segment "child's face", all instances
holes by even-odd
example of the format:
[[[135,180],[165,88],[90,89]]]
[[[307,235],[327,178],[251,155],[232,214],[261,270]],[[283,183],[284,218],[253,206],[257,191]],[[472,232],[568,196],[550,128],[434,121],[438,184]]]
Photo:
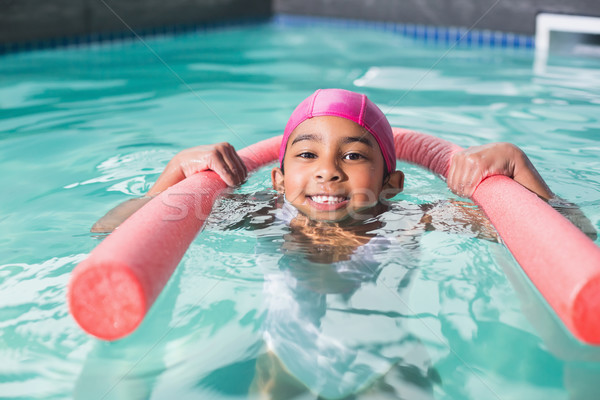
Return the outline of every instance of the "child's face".
[[[360,219],[360,211],[376,206],[382,194],[387,198],[392,197],[402,189],[403,175],[400,171],[393,172],[384,184],[385,161],[376,140],[359,125],[345,118],[329,116],[322,116],[309,119],[301,123],[292,133],[289,138],[285,155],[283,169],[275,168],[271,174],[274,188],[285,195],[286,199],[301,212],[313,220],[326,221],[340,221],[350,217]]]

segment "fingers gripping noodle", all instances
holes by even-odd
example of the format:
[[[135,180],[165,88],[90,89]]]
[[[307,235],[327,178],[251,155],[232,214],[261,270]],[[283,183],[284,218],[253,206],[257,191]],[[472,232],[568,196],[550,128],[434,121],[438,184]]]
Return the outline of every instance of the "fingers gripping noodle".
[[[226,189],[225,183],[212,170],[193,175],[162,193],[135,213],[90,253],[89,257],[74,269],[69,285],[68,296],[70,310],[75,319],[86,332],[105,340],[116,340],[129,334],[138,326],[166,283],[192,241],[205,222],[219,193]],[[473,199],[485,212],[498,231],[504,242],[531,280],[574,336],[589,344],[600,344],[600,249],[573,225],[538,197],[509,178],[496,176],[485,179],[474,192]],[[425,134],[394,128],[396,155],[399,159],[420,165],[446,178],[452,154],[462,149],[449,142]],[[238,152],[250,172],[277,159],[281,140],[281,135],[258,143]]]

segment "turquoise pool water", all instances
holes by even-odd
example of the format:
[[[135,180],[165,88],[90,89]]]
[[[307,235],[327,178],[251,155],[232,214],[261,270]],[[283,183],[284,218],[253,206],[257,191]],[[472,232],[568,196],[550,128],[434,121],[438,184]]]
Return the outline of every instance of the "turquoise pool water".
[[[1,203],[0,229],[0,397],[26,399],[214,399],[250,398],[267,385],[257,376],[265,370],[264,333],[277,328],[291,333],[287,343],[297,340],[299,351],[290,355],[283,345],[279,359],[298,379],[335,397],[361,391],[363,398],[397,398],[396,387],[409,398],[466,399],[598,399],[597,380],[600,376],[600,352],[569,337],[550,315],[502,245],[447,231],[429,232],[419,238],[418,260],[407,263],[387,261],[345,296],[328,289],[302,288],[309,293],[295,300],[312,311],[308,323],[333,335],[365,357],[360,364],[341,351],[339,365],[328,369],[325,361],[305,373],[290,364],[309,365],[333,347],[319,347],[305,335],[293,335],[307,321],[272,314],[273,293],[290,265],[280,266],[276,240],[263,240],[287,233],[281,226],[260,230],[224,229],[220,218],[240,211],[240,204],[227,199],[204,232],[197,237],[161,296],[138,331],[126,339],[112,343],[99,342],[83,333],[68,314],[65,298],[69,272],[102,240],[88,233],[92,223],[117,203],[145,192],[177,150],[200,144],[229,140],[237,149],[281,132],[294,106],[317,87],[339,87],[363,91],[386,112],[392,125],[427,132],[466,146],[492,141],[510,141],[522,146],[555,193],[578,204],[596,228],[600,230],[600,119],[600,68],[594,60],[561,60],[534,74],[532,50],[448,47],[372,30],[268,24],[162,38],[1,56],[0,60],[0,183],[4,190]],[[396,200],[405,206],[455,199],[440,179],[414,166],[402,164],[407,175],[406,190]],[[236,192],[252,194],[269,186],[269,169],[262,169]],[[292,385],[283,389],[282,398],[315,398],[308,392],[297,392]],[[359,373],[339,379],[339,371],[358,366]],[[429,366],[425,375],[414,373],[416,364]],[[408,270],[410,290],[400,291]],[[415,381],[427,390],[414,394]]]

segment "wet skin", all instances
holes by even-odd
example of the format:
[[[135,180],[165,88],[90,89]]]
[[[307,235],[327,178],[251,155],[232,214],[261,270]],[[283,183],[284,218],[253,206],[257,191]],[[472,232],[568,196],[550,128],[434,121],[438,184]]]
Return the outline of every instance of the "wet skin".
[[[384,180],[385,162],[375,138],[358,124],[344,118],[329,116],[322,116],[309,119],[301,123],[292,133],[289,138],[284,159],[283,170],[276,168],[272,171],[272,179],[274,188],[285,195],[286,199],[303,214],[313,220],[319,221],[336,222],[351,218],[361,219],[362,212],[377,206],[381,197],[390,198],[402,190],[403,176],[401,171],[394,171]]]

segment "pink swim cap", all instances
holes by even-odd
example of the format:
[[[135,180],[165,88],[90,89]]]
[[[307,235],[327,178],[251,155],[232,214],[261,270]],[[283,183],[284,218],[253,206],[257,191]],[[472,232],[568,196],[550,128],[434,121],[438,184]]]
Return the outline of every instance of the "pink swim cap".
[[[283,167],[283,160],[289,137],[296,127],[305,120],[319,116],[335,116],[348,119],[360,125],[373,135],[379,145],[385,161],[388,173],[395,171],[396,167],[396,157],[392,129],[387,119],[381,110],[363,94],[353,92],[341,89],[319,89],[299,104],[292,114],[285,128],[284,134],[279,153],[280,166]]]

